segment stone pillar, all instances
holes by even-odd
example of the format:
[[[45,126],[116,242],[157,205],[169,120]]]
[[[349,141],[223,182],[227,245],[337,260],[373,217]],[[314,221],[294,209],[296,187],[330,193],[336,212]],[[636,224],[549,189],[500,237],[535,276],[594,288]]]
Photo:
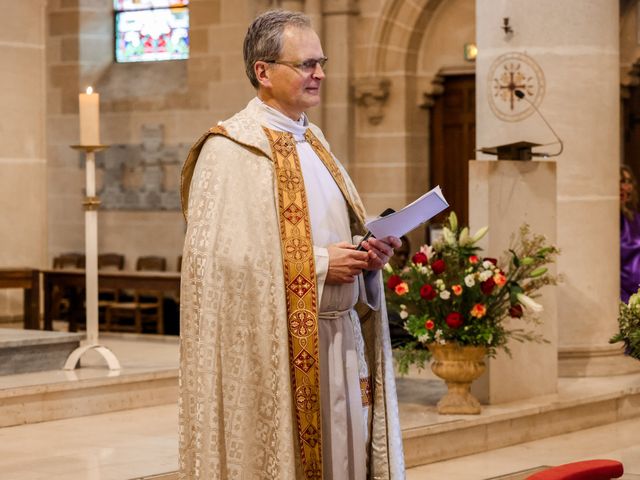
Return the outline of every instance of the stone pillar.
[[[469,188],[471,228],[472,233],[485,225],[490,225],[490,230],[480,243],[485,255],[500,258],[511,246],[511,238],[525,221],[530,226],[533,233],[544,235],[550,244],[556,244],[556,163],[551,161],[480,161],[469,162]],[[545,339],[548,343],[523,342],[511,341],[508,346],[511,351],[511,357],[503,351],[486,361],[487,370],[472,386],[473,392],[481,402],[491,404],[515,401],[556,392],[558,367],[557,350],[557,293],[554,287],[546,286],[537,300],[545,309],[537,316],[541,323],[537,325],[523,320],[507,319],[508,329],[520,328],[531,331]],[[550,270],[555,271],[554,265],[550,265]]]
[[[352,140],[354,131],[353,126],[354,111],[350,100],[350,80],[352,76],[352,64],[351,47],[355,31],[355,17],[358,12],[356,0],[329,0],[322,4],[323,21],[322,32],[323,49],[325,54],[329,59],[327,66],[327,77],[324,82],[324,86],[322,110],[322,118],[331,120],[323,122],[323,132],[331,144],[332,150],[344,166],[348,168],[353,152]]]
[[[526,101],[517,99],[514,94],[516,88],[524,91],[529,102],[535,104],[564,141],[564,151],[557,159],[557,234],[560,253],[557,270],[565,279],[557,289],[558,302],[559,370],[560,376],[606,375],[623,373],[636,366],[621,356],[621,348],[607,344],[617,327],[617,303],[619,296],[619,236],[618,175],[619,153],[619,21],[618,2],[607,0],[580,1],[476,0],[478,57],[476,61],[477,83],[477,148],[504,144],[522,140],[545,144],[554,141],[554,135]],[[535,148],[552,154],[558,150],[558,144]]]
[[[0,76],[0,180],[0,239],[0,266],[28,266],[38,268],[45,267],[47,229],[46,202],[45,107],[45,0],[24,0],[19,2],[4,2],[4,13],[6,19],[0,32],[0,62],[3,72]],[[21,292],[10,292],[0,291],[0,317],[19,315],[21,311]]]

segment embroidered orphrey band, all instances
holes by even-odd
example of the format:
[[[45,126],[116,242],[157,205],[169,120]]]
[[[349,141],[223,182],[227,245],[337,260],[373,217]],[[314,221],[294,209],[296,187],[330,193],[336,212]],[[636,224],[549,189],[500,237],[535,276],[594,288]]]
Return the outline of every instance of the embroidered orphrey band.
[[[373,401],[372,386],[370,377],[360,378],[360,386],[361,392],[362,406],[365,407],[372,405]]]
[[[322,480],[322,461],[319,346],[316,278],[310,220],[302,172],[294,138],[290,133],[274,131],[264,127],[272,151],[278,192],[278,202],[288,319],[290,363],[294,404],[304,480]]]

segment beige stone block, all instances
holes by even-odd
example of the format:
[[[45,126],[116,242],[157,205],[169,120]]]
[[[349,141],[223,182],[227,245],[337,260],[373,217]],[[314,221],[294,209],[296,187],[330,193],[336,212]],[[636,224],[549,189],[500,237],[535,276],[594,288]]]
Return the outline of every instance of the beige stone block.
[[[181,212],[104,211],[100,213],[99,224],[100,237],[99,246],[100,251],[115,251],[124,254],[126,258],[126,268],[135,269],[135,262],[138,257],[146,255],[159,255],[165,257],[171,269],[175,270],[177,257],[181,254],[184,240],[184,223]]]
[[[407,173],[407,183],[406,187],[407,195],[410,198],[416,199],[429,190],[428,173],[428,167],[426,163],[416,165],[407,165],[406,169]]]
[[[235,2],[225,1],[221,3],[221,17],[225,23],[233,23],[245,25],[247,28],[251,22],[258,14],[263,12],[264,9],[260,10],[257,5],[257,2]]]
[[[404,194],[400,193],[362,193],[362,190],[358,188],[360,194],[366,210],[367,214],[373,216],[378,214],[388,208],[393,208],[397,210],[408,204]]]
[[[195,28],[190,28],[189,32],[190,38],[189,37],[190,45],[189,43],[190,51],[190,57],[200,54],[209,53],[209,31],[206,27]]]
[[[401,192],[405,192],[406,175],[406,171],[403,166],[394,165],[388,166],[384,165],[366,166],[355,165],[353,168],[354,177],[358,179],[358,183],[361,194],[365,192],[369,193],[384,194]]]
[[[3,13],[5,17],[0,35],[0,46],[3,50],[7,47],[2,44],[7,41],[11,44],[23,44],[27,48],[34,48],[39,49],[44,47],[45,39],[45,7],[47,2],[43,0],[25,0],[18,2],[13,2],[6,4]]]
[[[243,56],[241,51],[234,53],[228,53],[220,57],[220,80],[225,82],[236,81],[241,85],[248,90],[255,91],[246,75]]]
[[[80,11],[59,11],[50,13],[48,17],[49,26],[48,31],[49,35],[53,36],[66,35],[73,35],[78,33],[80,26]]]
[[[426,443],[424,436],[419,436],[419,431],[412,431],[411,434],[403,433],[403,440],[406,467],[410,467],[427,464],[455,457],[467,455],[487,450],[487,427],[484,425],[475,425],[464,430],[464,441],[460,442],[460,433],[455,431],[446,431],[435,433],[430,433]]]
[[[222,54],[242,54],[243,48],[243,43],[249,23],[245,24],[223,24],[209,28],[209,51]]]
[[[113,41],[113,33],[115,29],[114,24],[114,17],[110,8],[105,2],[100,2],[106,9],[101,11],[99,10],[81,10],[79,22],[77,31],[81,36],[85,34],[89,35],[93,37],[100,35],[104,37],[104,40],[111,42]]]
[[[250,100],[255,96],[255,91],[248,81],[240,83],[236,82],[226,82],[211,83],[209,93],[210,105],[214,105],[220,110],[229,112],[227,115],[237,112],[245,107]]]
[[[79,65],[50,65],[48,69],[48,76],[51,87],[64,87],[70,85],[77,86],[80,75],[80,69]]]
[[[356,157],[355,164],[379,164],[392,163],[396,164],[405,162],[406,148],[406,137],[402,135],[381,135],[377,136],[359,136],[355,138],[355,145]]]
[[[621,421],[633,418],[637,418],[640,414],[640,392],[636,391],[626,396],[621,398],[618,402],[618,409],[617,420]]]
[[[0,63],[12,68],[5,68],[0,76],[0,102],[4,114],[0,122],[0,157],[23,158],[42,158],[44,154],[44,125],[45,105],[44,90],[45,86],[44,50],[13,48],[0,49]]]
[[[198,0],[190,2],[190,25],[194,27],[210,25],[219,23],[221,18],[221,2],[217,0],[197,1]]]
[[[77,37],[62,37],[58,40],[60,40],[61,44],[59,52],[60,52],[60,61],[65,62],[71,62],[78,61],[80,57],[79,38]]]
[[[81,192],[85,185],[85,172],[79,168],[71,167],[59,167],[47,168],[47,176],[48,194],[50,198],[59,195],[64,195],[68,192]]]
[[[221,78],[221,57],[217,55],[213,56],[201,56],[189,59],[187,63],[187,72],[189,85],[190,89],[197,88],[201,88],[211,82],[218,82]]]
[[[617,252],[619,248],[619,201],[616,197],[609,199],[588,198],[580,199],[561,199],[558,205],[558,234],[559,246],[562,252],[558,259],[558,272],[564,276],[563,282],[558,286],[558,296],[563,299],[559,304],[558,315],[562,319],[559,332],[561,346],[570,346],[605,345],[610,337],[617,329],[617,309],[619,294],[619,255],[609,255],[607,262],[601,262],[595,271],[592,259],[595,252]]]
[[[62,88],[60,92],[60,103],[61,113],[66,114],[72,114],[77,115],[79,110],[79,89],[74,87],[73,85],[69,85]]]
[[[114,57],[114,43],[112,29],[107,32],[102,32],[102,35],[90,34],[86,34],[80,35],[77,39],[79,47],[79,60],[83,65],[83,80],[88,84],[92,84],[99,92],[104,76],[106,70],[113,67]],[[80,89],[85,90],[86,84]]]
[[[5,232],[0,238],[0,252],[4,252],[2,266],[28,266],[39,268],[45,263],[47,229],[46,204],[46,164],[43,158],[34,158],[12,159],[0,155],[0,217],[0,231]]]

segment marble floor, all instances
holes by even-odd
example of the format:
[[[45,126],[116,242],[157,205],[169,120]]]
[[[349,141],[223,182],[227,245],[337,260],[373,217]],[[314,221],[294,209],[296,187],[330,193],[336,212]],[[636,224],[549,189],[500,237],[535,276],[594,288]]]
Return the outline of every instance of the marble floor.
[[[177,410],[175,405],[160,406],[0,429],[0,478],[14,480],[124,480],[146,478],[174,480],[177,466],[176,448]],[[636,419],[487,452],[415,468],[407,470],[407,480],[481,480],[493,478],[519,478],[510,474],[544,465],[553,465],[586,459],[603,458],[621,460],[625,466],[625,479],[640,479],[640,419]]]
[[[122,480],[141,479],[174,480],[177,467],[177,407],[172,404],[0,428],[0,478],[11,480]],[[626,421],[409,469],[407,479],[483,480],[488,479],[519,480],[524,477],[515,473],[546,465],[555,465],[583,459],[604,458],[621,460],[625,466],[625,479],[640,479],[640,418]],[[117,354],[126,370],[141,372],[160,367],[167,371],[177,367],[177,338],[171,337],[140,338],[108,334],[100,340]],[[75,381],[109,375],[102,360],[95,355],[84,360],[84,367],[72,375],[65,375],[60,371],[0,377],[0,390],[8,388],[26,388],[34,383],[43,384]],[[402,402],[401,419],[404,428],[419,420],[411,412],[422,402],[432,403],[436,399],[415,398],[414,383],[433,382],[429,377],[399,380],[399,394]],[[560,379],[561,395],[579,397],[590,391],[600,391],[609,383],[623,382],[622,378],[602,379]],[[441,422],[451,420],[430,412],[420,421]],[[504,415],[506,407],[486,407],[484,415]],[[639,375],[630,379],[633,386],[640,383]]]

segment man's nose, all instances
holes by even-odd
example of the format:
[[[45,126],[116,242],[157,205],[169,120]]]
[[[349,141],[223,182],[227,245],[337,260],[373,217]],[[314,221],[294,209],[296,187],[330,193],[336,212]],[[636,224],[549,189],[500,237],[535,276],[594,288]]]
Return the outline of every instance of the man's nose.
[[[326,75],[325,74],[323,67],[321,66],[319,62],[315,64],[315,68],[312,74],[313,77],[319,79],[324,79]]]

